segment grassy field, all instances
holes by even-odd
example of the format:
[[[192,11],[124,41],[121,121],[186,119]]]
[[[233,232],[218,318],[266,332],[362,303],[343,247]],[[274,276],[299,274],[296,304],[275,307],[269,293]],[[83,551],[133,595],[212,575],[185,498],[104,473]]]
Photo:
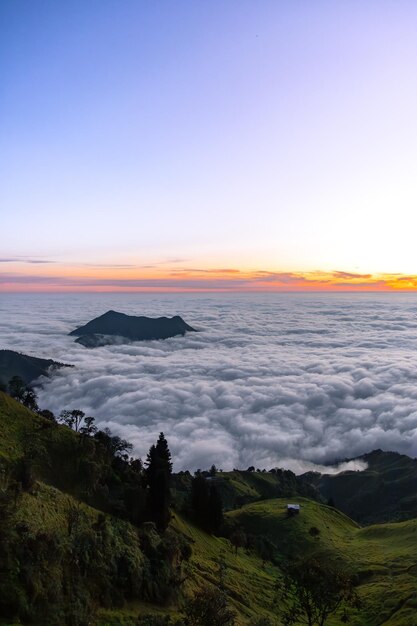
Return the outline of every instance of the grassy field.
[[[241,525],[247,532],[271,537],[282,559],[291,558],[319,551],[334,557],[356,576],[359,582],[358,590],[362,601],[361,612],[352,619],[351,624],[375,626],[390,625],[417,626],[417,520],[398,523],[376,525],[362,528],[336,509],[304,499],[297,500],[301,505],[301,514],[289,518],[286,514],[286,500],[276,499],[251,504],[228,514],[230,522]],[[319,530],[318,536],[312,536],[309,531],[313,527]]]

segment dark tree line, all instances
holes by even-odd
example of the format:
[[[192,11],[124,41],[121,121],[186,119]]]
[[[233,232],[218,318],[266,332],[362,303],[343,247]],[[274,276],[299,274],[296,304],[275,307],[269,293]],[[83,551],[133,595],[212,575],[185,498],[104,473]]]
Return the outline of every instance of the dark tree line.
[[[112,435],[109,429],[99,430],[95,424],[95,418],[78,409],[65,409],[57,417],[49,410],[39,410],[36,393],[20,377],[16,376],[9,381],[6,390],[17,401],[48,420],[29,433],[24,444],[24,453],[18,465],[17,472],[18,479],[26,490],[31,490],[38,476],[48,479],[59,487],[68,489],[94,506],[128,520],[137,525],[149,520],[155,523],[159,531],[165,531],[170,520],[170,486],[172,471],[171,453],[163,433],[160,434],[156,444],[151,446],[144,466],[141,460],[130,456],[133,448],[132,444],[117,436]],[[50,436],[46,427],[48,423],[52,427],[61,422],[80,436],[74,440]],[[48,468],[54,466],[57,461],[60,465],[60,473],[49,472]]]
[[[171,453],[163,432],[149,451],[145,465],[140,459],[131,457],[133,445],[108,431],[97,428],[94,418],[77,409],[65,410],[56,418],[50,411],[37,411],[44,419],[27,420],[27,427],[19,436],[20,457],[16,461],[0,462],[0,614],[16,621],[40,624],[43,616],[48,615],[48,623],[81,626],[90,623],[97,606],[121,606],[125,600],[137,599],[161,603],[175,599],[184,581],[183,562],[191,557],[191,549],[188,540],[168,527],[170,519],[170,484],[172,469]],[[37,494],[40,479],[76,496],[67,513],[67,519],[63,527],[52,531],[33,530],[28,522],[16,524],[14,517],[24,492]],[[27,389],[16,380],[10,388],[16,400],[34,410],[36,406],[28,402]],[[83,510],[83,501],[102,511],[95,521]],[[131,522],[136,528],[128,527],[123,520]]]
[[[207,477],[197,470],[192,480],[191,487],[191,506],[194,518],[197,524],[209,532],[216,534],[220,532],[223,522],[223,506],[221,497],[213,481],[213,475]]]

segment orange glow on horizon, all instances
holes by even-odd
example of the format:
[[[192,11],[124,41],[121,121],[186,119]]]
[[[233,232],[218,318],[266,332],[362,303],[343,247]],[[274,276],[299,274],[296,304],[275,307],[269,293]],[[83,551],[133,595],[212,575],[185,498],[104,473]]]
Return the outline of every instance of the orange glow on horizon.
[[[7,271],[0,273],[0,292],[62,293],[67,292],[168,292],[245,292],[326,291],[330,292],[351,291],[395,291],[413,292],[417,290],[417,275],[389,274],[362,274],[344,271],[321,271],[295,272],[256,269],[250,270],[243,270],[236,268],[196,268],[161,265],[144,266],[123,264],[115,265],[74,264],[68,265],[59,263],[41,264],[32,264],[21,262],[8,264]]]

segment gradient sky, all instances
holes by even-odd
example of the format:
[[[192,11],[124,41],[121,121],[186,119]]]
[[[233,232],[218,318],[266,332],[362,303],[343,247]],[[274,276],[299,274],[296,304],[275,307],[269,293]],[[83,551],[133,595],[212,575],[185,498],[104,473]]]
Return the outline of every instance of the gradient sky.
[[[417,222],[417,3],[411,0],[268,1],[138,0],[2,0],[0,7],[0,207],[1,213],[0,290],[285,289],[415,289],[417,285]]]

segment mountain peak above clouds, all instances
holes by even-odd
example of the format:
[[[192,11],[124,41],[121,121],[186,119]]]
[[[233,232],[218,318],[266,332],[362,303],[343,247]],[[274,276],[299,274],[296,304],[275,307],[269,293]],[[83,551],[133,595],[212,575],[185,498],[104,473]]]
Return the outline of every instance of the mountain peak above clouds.
[[[104,345],[114,342],[108,337],[113,336],[118,336],[133,341],[164,339],[180,335],[184,336],[186,332],[193,332],[196,330],[188,325],[181,317],[177,315],[170,318],[165,317],[151,318],[144,316],[133,316],[111,310],[92,320],[83,326],[76,328],[68,334],[79,338],[75,341],[87,347],[95,347]]]

